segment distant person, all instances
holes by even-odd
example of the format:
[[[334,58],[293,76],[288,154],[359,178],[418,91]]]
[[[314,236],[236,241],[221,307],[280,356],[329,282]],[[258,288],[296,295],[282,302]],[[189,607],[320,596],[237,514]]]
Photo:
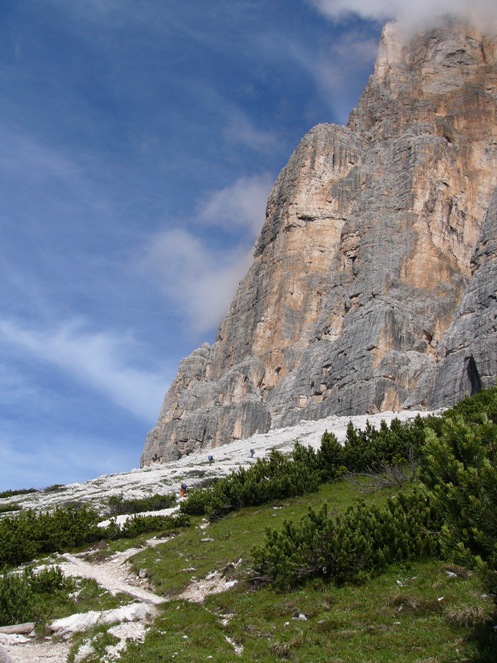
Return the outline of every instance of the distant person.
[[[253,448],[251,449],[250,450],[250,457],[253,458],[255,454],[255,449]]]
[[[180,495],[181,497],[185,497],[186,496],[187,488],[187,484],[184,482],[182,482],[180,486]]]
[[[214,462],[214,458],[213,455],[208,455],[208,459],[210,465],[211,464]]]

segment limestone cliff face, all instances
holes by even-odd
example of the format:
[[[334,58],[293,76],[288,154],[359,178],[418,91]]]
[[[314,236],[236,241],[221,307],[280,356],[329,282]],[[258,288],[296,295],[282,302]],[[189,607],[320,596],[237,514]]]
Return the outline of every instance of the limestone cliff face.
[[[145,443],[141,464],[148,464],[154,457],[169,461],[199,448],[210,448],[276,427],[335,414],[357,414],[404,408],[428,408],[451,404],[465,394],[495,383],[497,372],[497,237],[497,38],[483,35],[471,26],[452,23],[404,42],[392,23],[384,29],[375,71],[347,126],[318,125],[305,136],[279,176],[268,201],[265,223],[256,244],[253,263],[237,292],[212,346],[205,344],[180,363],[178,374],[167,394],[158,421]]]

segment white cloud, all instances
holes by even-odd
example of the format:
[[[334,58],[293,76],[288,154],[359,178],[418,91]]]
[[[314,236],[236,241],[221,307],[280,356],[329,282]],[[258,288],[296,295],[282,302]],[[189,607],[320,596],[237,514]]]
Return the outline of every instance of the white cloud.
[[[333,41],[326,58],[322,58],[315,65],[315,75],[318,83],[323,91],[327,93],[329,102],[338,118],[345,123],[351,108],[356,102],[363,89],[362,84],[359,88],[354,81],[362,81],[365,70],[372,71],[378,50],[378,42],[376,38],[370,38],[359,32],[348,31],[346,35],[342,35]]]
[[[16,348],[24,353],[28,353],[38,361],[56,367],[64,373],[72,376],[87,387],[98,390],[118,405],[138,417],[149,422],[154,420],[163,397],[166,378],[163,374],[136,368],[130,365],[129,356],[132,355],[135,344],[131,337],[110,332],[93,332],[85,330],[83,322],[79,320],[64,323],[55,328],[40,330],[29,329],[11,320],[0,320],[0,340],[4,345]]]
[[[266,203],[275,178],[266,173],[261,175],[249,177],[241,177],[233,184],[208,194],[201,204],[199,211],[199,220],[209,225],[221,227],[230,230],[244,228],[249,230],[254,239],[260,230],[264,221]]]
[[[404,0],[310,0],[323,14],[334,20],[340,20],[355,14],[365,19],[381,21],[395,19],[401,23],[403,27],[411,30],[429,26],[436,23],[439,18],[444,15],[449,15],[472,20],[484,27],[495,29],[497,19],[497,3],[493,0],[436,0],[419,0],[411,3]]]
[[[240,178],[231,185],[209,193],[200,201],[195,218],[189,220],[189,224],[195,226],[196,232],[177,226],[160,232],[151,238],[144,247],[140,267],[157,283],[168,301],[180,314],[185,315],[195,334],[202,334],[216,328],[226,312],[240,280],[247,271],[252,259],[252,245],[264,221],[266,203],[273,179],[268,173],[260,175]],[[229,248],[224,241],[220,244],[201,239],[197,231],[199,227],[218,228],[231,235]],[[244,235],[245,241],[237,246],[232,246],[233,234]]]
[[[258,129],[250,119],[242,112],[238,108],[230,107],[227,112],[227,124],[223,132],[224,139],[231,143],[243,145],[255,151],[266,152],[277,147],[277,139],[274,132]],[[225,99],[223,104],[227,105]]]
[[[229,304],[238,283],[248,268],[251,258],[250,252],[240,248],[222,251],[211,249],[198,238],[186,230],[176,228],[162,232],[152,238],[145,250],[144,264],[147,270],[153,274],[166,298],[179,312],[187,317],[194,332],[200,334],[207,332],[218,325]]]

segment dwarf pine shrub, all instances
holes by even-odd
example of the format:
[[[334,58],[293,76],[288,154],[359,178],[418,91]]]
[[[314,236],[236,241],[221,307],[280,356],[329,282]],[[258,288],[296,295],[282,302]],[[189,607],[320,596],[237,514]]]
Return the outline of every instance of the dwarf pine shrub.
[[[181,505],[181,512],[191,515],[206,515],[212,520],[223,516],[232,511],[249,506],[256,506],[273,501],[301,495],[317,489],[321,481],[315,452],[297,444],[291,457],[287,457],[273,449],[267,458],[260,458],[249,468],[240,468],[211,486],[194,490]]]
[[[431,492],[432,497],[444,520],[442,541],[446,555],[461,563],[479,570],[484,578],[490,592],[497,593],[497,389],[494,388],[462,402],[445,418],[438,435],[432,430],[427,431],[421,462],[421,479]]]
[[[176,497],[173,493],[166,495],[152,495],[147,497],[125,500],[122,496],[118,495],[111,496],[108,500],[108,507],[109,515],[113,515],[134,514],[149,511],[156,511],[169,508],[174,507],[176,503]]]
[[[63,575],[59,567],[52,567],[36,571],[31,568],[26,568],[20,573],[3,573],[0,577],[0,626],[42,620],[48,596],[52,601],[59,596],[65,599],[68,593],[74,590],[75,586],[74,580]]]
[[[81,547],[103,539],[132,538],[146,532],[170,530],[188,526],[189,518],[182,514],[178,516],[135,516],[121,525],[113,521],[105,528],[99,527],[100,515],[95,509],[87,506],[79,507],[70,506],[66,507],[58,507],[52,511],[39,513],[29,509],[14,516],[6,516],[0,520],[0,565],[16,566],[28,562],[41,555]]]
[[[349,423],[345,444],[341,445],[334,434],[327,432],[323,435],[320,448],[316,451],[311,447],[296,443],[290,456],[286,456],[273,449],[267,458],[260,458],[249,468],[240,468],[208,487],[195,489],[180,506],[182,512],[191,515],[206,515],[213,520],[243,507],[256,506],[273,501],[302,495],[316,490],[321,483],[341,478],[349,472],[358,472],[382,467],[386,464],[405,463],[411,459],[414,448],[417,454],[424,440],[424,423],[421,416],[406,424],[395,419],[389,426],[383,421],[379,430],[368,424],[363,432]]]
[[[253,579],[260,582],[271,582],[282,588],[292,587],[314,577],[323,577],[338,585],[348,582],[360,582],[383,571],[390,563],[407,561],[437,554],[439,550],[437,533],[440,529],[441,521],[425,493],[416,489],[410,493],[401,493],[394,498],[390,498],[384,507],[368,506],[363,500],[349,508],[343,516],[330,516],[325,505],[317,512],[311,509],[297,524],[286,521],[281,530],[267,530],[264,546],[253,548]]]
[[[377,430],[368,422],[363,430],[356,429],[350,421],[347,428],[346,439],[341,452],[342,463],[349,472],[362,472],[377,468],[386,464],[403,464],[412,456],[418,457],[424,441],[424,431],[429,422],[419,416],[412,420],[404,423],[395,418],[389,425],[383,420]]]

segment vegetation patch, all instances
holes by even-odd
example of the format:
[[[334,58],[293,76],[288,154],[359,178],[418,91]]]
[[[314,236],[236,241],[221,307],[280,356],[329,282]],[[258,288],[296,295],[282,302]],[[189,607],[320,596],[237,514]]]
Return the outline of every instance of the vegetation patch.
[[[122,594],[111,595],[100,587],[94,579],[77,579],[66,577],[58,566],[53,566],[37,568],[30,565],[19,572],[4,572],[0,577],[0,626],[29,622],[34,622],[41,631],[48,621],[93,609],[105,610],[119,607],[131,601],[129,596]]]
[[[281,530],[267,530],[265,545],[253,549],[252,555],[254,562],[253,577],[256,582],[272,581],[280,587],[291,587],[318,575],[339,585],[348,582],[361,582],[374,575],[381,573],[389,564],[436,556],[439,550],[437,533],[441,526],[441,522],[425,493],[416,490],[410,493],[400,493],[394,498],[389,498],[385,507],[369,506],[362,500],[348,509],[343,516],[330,517],[326,504],[317,512],[311,508],[298,524],[285,520]]]
[[[134,514],[152,511],[156,511],[171,508],[176,505],[176,494],[169,494],[167,495],[152,495],[147,497],[134,499],[125,500],[122,496],[111,496],[108,500],[108,511],[111,516],[127,514]]]
[[[1,491],[0,494],[0,499],[9,498],[14,496],[25,495],[27,494],[39,492],[37,489],[33,488],[28,488],[30,489],[23,489],[11,490]]]
[[[189,518],[183,514],[176,516],[134,516],[121,525],[114,520],[106,527],[99,527],[100,515],[96,510],[87,506],[78,507],[77,506],[58,507],[50,512],[38,513],[32,510],[27,510],[17,515],[7,516],[0,520],[0,563],[13,566],[28,562],[41,555],[79,548],[103,539],[133,538],[146,532],[166,533],[188,526]]]

